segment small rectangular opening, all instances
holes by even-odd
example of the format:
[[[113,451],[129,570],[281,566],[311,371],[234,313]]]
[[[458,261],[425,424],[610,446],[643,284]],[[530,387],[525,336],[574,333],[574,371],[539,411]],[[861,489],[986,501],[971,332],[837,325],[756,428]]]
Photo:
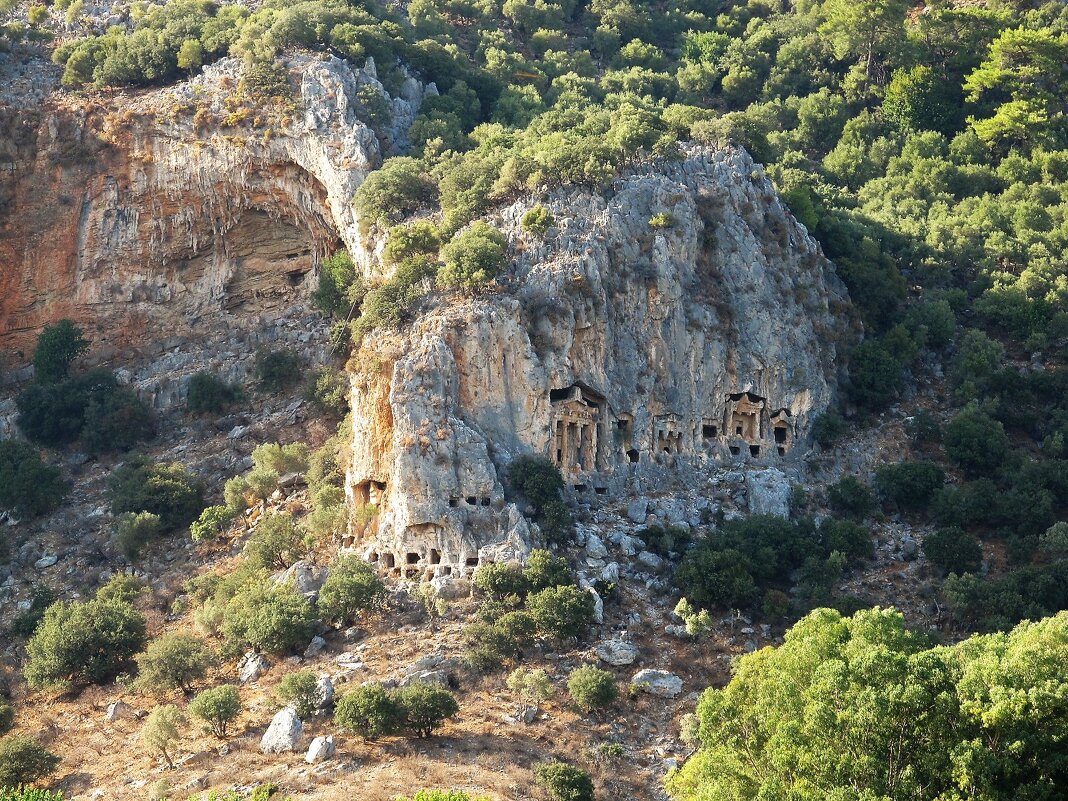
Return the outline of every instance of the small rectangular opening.
[[[756,457],[760,456],[760,446],[756,445],[750,445],[749,448],[751,456]]]
[[[465,561],[466,566],[471,567],[477,567],[479,563],[479,560],[477,556],[472,557],[468,557]]]
[[[735,427],[735,431],[736,435],[740,435],[739,436],[743,434],[743,426],[739,425]]]
[[[630,463],[639,463],[639,452],[635,449],[631,449],[627,451],[627,457]]]
[[[706,424],[702,426],[702,434],[703,438],[708,439],[714,438],[718,436],[718,431],[717,426]]]
[[[450,566],[445,566],[442,570],[443,575],[448,576],[452,575],[452,567]]]
[[[452,508],[457,508],[459,505],[459,498],[454,497],[449,499],[449,506]]]
[[[774,429],[774,438],[777,443],[785,443],[787,436],[787,432],[786,428],[780,426]]]
[[[474,496],[469,496],[465,499],[467,504],[473,506],[477,505],[477,498]]]
[[[420,558],[419,554],[415,552],[408,552],[406,556],[406,561],[409,565],[418,563]]]
[[[608,487],[595,487],[595,493],[599,495],[604,495],[608,493]]]
[[[482,507],[487,507],[491,505],[491,498],[489,497],[483,497],[480,502]]]
[[[588,489],[587,485],[583,484],[577,484],[573,485],[573,489],[578,492],[584,492]]]
[[[436,549],[431,549],[430,556],[430,563],[434,565],[440,564],[441,560],[440,552]]]
[[[783,456],[785,455],[786,451],[785,447],[781,446],[777,447],[778,455]]]
[[[729,446],[730,453],[733,455],[739,455],[740,453],[740,447],[731,445],[733,446]]]

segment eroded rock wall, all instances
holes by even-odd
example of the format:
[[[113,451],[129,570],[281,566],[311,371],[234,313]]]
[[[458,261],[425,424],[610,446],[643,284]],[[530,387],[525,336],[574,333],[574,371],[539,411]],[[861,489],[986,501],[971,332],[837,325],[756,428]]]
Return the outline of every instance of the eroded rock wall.
[[[373,61],[358,69],[337,58],[294,56],[288,65],[293,102],[274,109],[261,101],[241,104],[240,64],[230,58],[211,66],[194,80],[163,90],[88,100],[58,95],[36,108],[12,112],[0,138],[0,344],[8,371],[24,366],[40,327],[64,316],[78,321],[91,334],[97,359],[135,358],[164,341],[191,340],[238,329],[264,331],[296,304],[306,305],[320,259],[343,244],[356,254],[367,254],[350,201],[357,187],[385,156],[406,146],[407,130],[428,90],[410,78],[392,98],[378,81]],[[363,121],[361,98],[369,91],[383,96],[391,113],[373,129]]]
[[[505,494],[503,473],[516,455],[535,454],[558,462],[572,491],[590,496],[645,492],[672,482],[690,482],[710,467],[743,463],[761,466],[787,463],[802,451],[812,420],[831,400],[837,376],[836,340],[850,330],[845,291],[815,242],[785,208],[758,166],[743,151],[694,149],[682,161],[657,164],[618,180],[610,191],[559,190],[542,201],[556,221],[545,236],[524,231],[520,220],[535,202],[525,198],[491,219],[508,235],[511,265],[499,288],[475,299],[434,297],[407,332],[370,337],[356,357],[352,399],[354,430],[350,493],[355,505],[375,504],[378,518],[355,533],[366,555],[403,576],[456,574],[504,550],[514,552],[529,532]]]

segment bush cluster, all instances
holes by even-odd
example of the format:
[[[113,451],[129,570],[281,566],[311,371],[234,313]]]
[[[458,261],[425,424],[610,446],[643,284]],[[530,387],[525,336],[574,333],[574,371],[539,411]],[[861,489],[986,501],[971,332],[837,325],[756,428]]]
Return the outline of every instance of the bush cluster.
[[[563,478],[558,469],[545,458],[522,456],[515,459],[508,468],[508,483],[512,491],[523,497],[533,508],[535,521],[549,543],[563,544],[569,540],[573,533],[573,520],[569,509],[562,498]]]
[[[158,517],[162,530],[168,531],[187,525],[198,516],[203,507],[204,484],[180,463],[165,464],[153,462],[146,457],[138,456],[130,459],[115,469],[107,481],[112,512],[116,515],[147,512]]]
[[[379,685],[365,685],[341,697],[335,706],[334,719],[338,725],[365,739],[372,740],[403,732],[425,739],[459,712],[459,707],[453,694],[440,685],[423,682],[414,682],[399,689],[387,691]]]
[[[59,468],[48,465],[42,460],[39,451],[30,444],[15,440],[1,440],[0,445],[0,508],[11,510],[17,517],[35,517],[53,510],[61,503],[67,489]]]

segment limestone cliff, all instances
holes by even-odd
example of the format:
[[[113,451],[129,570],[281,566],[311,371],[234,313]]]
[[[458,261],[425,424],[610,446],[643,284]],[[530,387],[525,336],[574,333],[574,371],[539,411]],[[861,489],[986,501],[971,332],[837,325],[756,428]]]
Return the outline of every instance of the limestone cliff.
[[[779,200],[767,178],[743,151],[690,149],[680,162],[662,162],[621,178],[606,192],[560,189],[541,199],[556,223],[544,237],[523,231],[520,220],[536,201],[528,198],[498,212],[491,221],[508,235],[511,265],[498,289],[478,298],[433,297],[410,328],[401,333],[370,337],[356,356],[352,398],[354,430],[350,491],[354,504],[376,504],[377,520],[356,532],[365,555],[400,574],[429,576],[464,572],[487,558],[522,550],[529,531],[505,496],[503,472],[518,454],[537,454],[557,462],[578,498],[639,492],[691,480],[718,464],[785,464],[801,449],[814,416],[827,407],[836,384],[836,340],[848,326],[843,288],[817,246]]]
[[[165,90],[82,99],[57,93],[38,107],[1,109],[0,146],[0,343],[8,370],[21,368],[40,326],[65,316],[76,320],[90,332],[97,360],[120,352],[124,362],[157,355],[159,344],[202,341],[204,355],[211,355],[237,331],[259,331],[307,300],[319,259],[343,244],[356,254],[366,253],[350,202],[354,191],[385,155],[405,148],[407,131],[426,93],[436,91],[408,78],[393,98],[378,81],[372,60],[359,70],[335,57],[293,56],[288,65],[289,98],[274,101],[257,96],[242,81],[238,62],[230,58],[211,66],[195,79]],[[378,96],[379,118],[372,128],[364,106],[369,96]]]

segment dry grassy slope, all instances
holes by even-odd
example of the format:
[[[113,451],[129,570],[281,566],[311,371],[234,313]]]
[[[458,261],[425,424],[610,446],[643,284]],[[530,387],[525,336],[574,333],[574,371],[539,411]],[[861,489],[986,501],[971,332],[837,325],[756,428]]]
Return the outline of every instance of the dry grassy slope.
[[[532,779],[533,764],[558,757],[581,763],[594,775],[601,798],[659,798],[667,757],[684,758],[687,749],[678,741],[678,718],[693,709],[697,690],[727,681],[730,662],[753,638],[762,646],[779,640],[781,626],[767,638],[742,630],[746,623],[722,619],[710,637],[694,644],[663,633],[675,597],[651,595],[644,585],[623,583],[619,597],[605,605],[606,622],[591,642],[625,626],[626,617],[637,611],[643,624],[628,627],[642,653],[635,665],[615,671],[622,683],[639,667],[670,669],[685,679],[684,694],[674,701],[625,697],[603,715],[580,715],[567,703],[566,674],[582,662],[595,661],[589,647],[533,654],[527,664],[544,668],[553,679],[556,695],[533,725],[506,722],[520,705],[504,685],[504,676],[461,676],[459,717],[429,741],[394,739],[368,744],[337,731],[327,718],[307,721],[305,746],[315,734],[333,733],[338,741],[338,757],[318,766],[305,765],[303,755],[263,756],[258,741],[278,704],[272,690],[285,673],[298,667],[299,659],[277,660],[258,682],[241,690],[246,708],[235,735],[223,744],[191,726],[182,742],[178,770],[166,770],[140,747],[138,720],[105,721],[106,704],[121,699],[144,715],[157,701],[116,685],[89,689],[74,698],[45,697],[17,688],[18,731],[38,736],[63,759],[56,782],[74,798],[144,799],[161,777],[180,789],[175,798],[196,790],[276,782],[297,799],[391,799],[422,787],[458,787],[500,799],[543,798]],[[352,678],[354,682],[395,677],[418,658],[439,651],[448,656],[461,653],[460,629],[473,612],[475,600],[454,603],[442,621],[432,622],[409,607],[368,622],[358,643],[345,642],[341,633],[332,634],[327,651],[299,666],[336,675],[344,671],[335,663],[337,654],[361,646],[366,669]],[[879,545],[875,562],[848,578],[840,589],[904,609],[912,625],[945,626],[932,589],[935,577],[923,560],[903,562],[897,552],[903,533],[922,539],[924,531],[888,518],[872,523]],[[920,405],[939,412],[935,390],[902,408],[896,407],[834,450],[811,458],[810,513],[822,512],[823,487],[846,471],[865,475],[880,464],[908,456],[902,419]],[[152,632],[191,626],[190,615],[174,619],[166,613],[185,579],[198,572],[230,570],[242,545],[239,533],[201,546],[162,546],[144,562],[154,592],[147,604]],[[262,418],[249,438],[236,443],[207,427],[196,430],[199,440],[157,442],[151,449],[159,459],[179,456],[195,464],[229,448],[246,453],[260,441],[303,439],[318,443],[329,431],[317,421],[288,424],[276,415]],[[87,470],[72,496],[76,509],[103,506],[103,470]],[[96,584],[97,571],[79,575],[73,560],[59,583],[70,587]],[[624,745],[624,757],[605,763],[594,759],[593,748],[609,741]],[[235,680],[235,663],[220,665],[216,681]],[[333,546],[325,543],[316,559],[328,562]],[[284,502],[299,509],[300,492]],[[9,664],[17,661],[16,648],[6,650]],[[99,547],[89,537],[81,542],[82,549]],[[30,568],[21,579],[41,578]],[[52,536],[46,523],[39,536]]]

